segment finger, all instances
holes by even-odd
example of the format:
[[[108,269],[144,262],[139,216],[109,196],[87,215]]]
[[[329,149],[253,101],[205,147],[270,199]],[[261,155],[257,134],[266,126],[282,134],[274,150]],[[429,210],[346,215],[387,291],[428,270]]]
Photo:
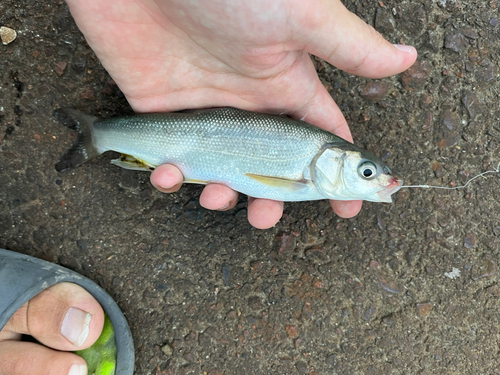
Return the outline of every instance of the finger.
[[[307,51],[324,59],[333,65],[349,73],[371,78],[379,78],[399,73],[410,67],[416,59],[417,55],[415,48],[408,46],[396,47],[384,39],[375,29],[364,22],[354,14],[348,11],[339,0],[324,2],[327,8],[321,16],[316,16],[317,23],[312,25],[309,21],[302,39],[306,44]],[[307,19],[305,13],[303,20]]]
[[[66,352],[59,352],[31,342],[8,341],[4,341],[0,343],[0,374],[19,375],[87,375],[87,366],[84,359],[72,353]]]
[[[10,333],[30,335],[43,344],[54,349],[71,351],[84,349],[92,345],[98,338],[102,330],[104,322],[104,313],[98,302],[84,289],[77,285],[69,283],[59,283],[41,292],[21,307],[10,319],[2,331],[2,335]]]
[[[343,218],[349,218],[353,217],[357,215],[361,209],[362,205],[362,201],[360,200],[347,201],[331,200],[330,203],[332,207],[334,212],[339,216]]]
[[[223,211],[228,210],[232,208],[236,205],[238,198],[238,193],[226,186],[221,184],[208,184],[203,190],[200,196],[200,205],[206,209]]]
[[[182,185],[184,178],[182,172],[178,168],[173,165],[169,164],[165,164],[159,166],[151,172],[150,180],[153,186],[162,192],[167,193],[172,193],[178,191]]]
[[[352,136],[345,120],[337,105],[333,101],[324,87],[320,84],[318,88],[318,93],[306,108],[300,110],[292,115],[302,118],[306,121],[331,132],[348,141],[353,142]],[[362,204],[362,200],[350,201],[337,201],[331,200],[330,203],[335,213],[339,216],[345,218],[355,217],[361,209]]]
[[[301,108],[290,114],[294,117],[301,119],[309,123],[335,134],[340,137],[350,142],[354,142],[347,123],[342,113],[325,88],[320,81],[316,77],[315,88],[316,92],[311,101]]]
[[[249,197],[248,210],[248,220],[251,225],[258,229],[267,229],[273,227],[279,221],[282,216],[283,212],[283,202],[266,199],[258,199]]]

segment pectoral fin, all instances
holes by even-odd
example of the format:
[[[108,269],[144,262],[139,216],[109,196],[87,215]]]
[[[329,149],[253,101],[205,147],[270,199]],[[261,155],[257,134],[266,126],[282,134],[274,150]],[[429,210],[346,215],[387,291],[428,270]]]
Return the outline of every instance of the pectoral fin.
[[[250,178],[256,181],[265,185],[285,189],[291,191],[296,191],[304,188],[308,185],[306,180],[293,180],[280,177],[266,176],[248,173],[244,174]]]
[[[111,163],[120,167],[131,170],[150,171],[154,170],[157,167],[144,161],[136,158],[130,155],[122,154],[119,159],[115,159],[111,160]]]

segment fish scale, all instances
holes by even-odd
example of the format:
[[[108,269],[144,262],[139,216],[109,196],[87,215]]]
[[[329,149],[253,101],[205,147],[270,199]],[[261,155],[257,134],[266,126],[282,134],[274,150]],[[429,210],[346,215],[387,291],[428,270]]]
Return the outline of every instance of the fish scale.
[[[271,118],[267,115],[263,115],[228,109],[197,113],[180,113],[168,118],[161,115],[136,116],[119,120],[102,121],[94,124],[96,145],[100,152],[112,150],[131,155],[155,166],[166,163],[173,163],[179,167],[187,179],[225,183],[236,190],[243,192],[251,190],[254,195],[262,195],[261,191],[266,187],[245,176],[246,173],[295,179],[301,179],[310,162],[324,143],[339,140],[332,134],[318,131],[314,128],[306,126],[298,128],[294,125],[296,121],[286,117]],[[287,191],[271,195],[272,199],[289,200]],[[231,183],[226,182],[235,175],[244,175],[240,179]],[[319,196],[315,199],[320,199],[325,197]]]

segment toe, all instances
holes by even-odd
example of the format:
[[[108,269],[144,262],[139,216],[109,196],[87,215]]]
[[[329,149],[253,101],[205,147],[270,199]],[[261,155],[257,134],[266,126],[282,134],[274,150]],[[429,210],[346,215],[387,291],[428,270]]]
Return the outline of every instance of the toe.
[[[87,375],[87,367],[85,361],[80,357],[75,354],[67,352],[59,352],[31,342],[8,341],[0,342],[0,374],[19,375]]]
[[[0,334],[5,339],[8,335],[19,334],[30,335],[43,344],[54,349],[71,351],[84,349],[92,345],[97,339],[101,333],[104,321],[104,313],[98,302],[84,289],[77,285],[69,283],[60,283],[49,288],[40,293],[25,304],[13,315]]]

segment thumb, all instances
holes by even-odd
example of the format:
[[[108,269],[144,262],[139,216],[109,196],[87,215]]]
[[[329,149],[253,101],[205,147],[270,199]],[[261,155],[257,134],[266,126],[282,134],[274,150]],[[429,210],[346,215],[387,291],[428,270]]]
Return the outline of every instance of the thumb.
[[[402,45],[392,45],[387,41],[374,29],[348,10],[339,0],[324,1],[326,8],[321,16],[316,18],[317,22],[314,30],[310,30],[315,37],[307,36],[307,51],[327,61],[336,67],[349,73],[370,78],[380,78],[399,73],[409,68],[416,61],[417,53],[414,47]]]

